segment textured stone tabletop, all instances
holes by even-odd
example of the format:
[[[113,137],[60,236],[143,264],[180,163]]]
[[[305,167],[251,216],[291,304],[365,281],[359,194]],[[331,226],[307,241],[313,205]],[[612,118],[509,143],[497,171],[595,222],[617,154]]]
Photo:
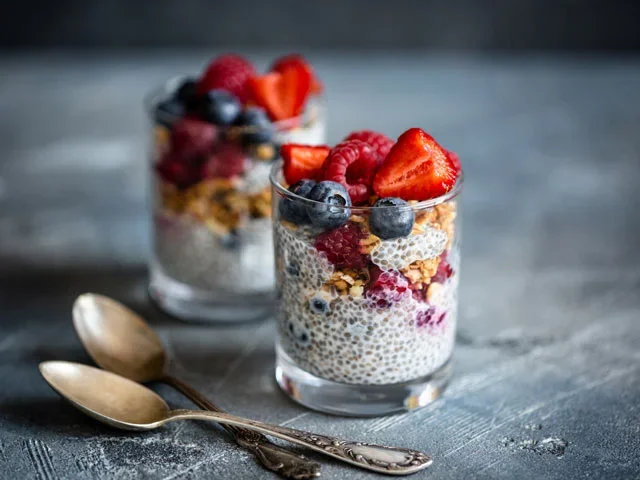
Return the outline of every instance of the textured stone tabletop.
[[[214,327],[179,323],[160,314],[146,300],[144,260],[148,247],[145,207],[145,121],[139,101],[147,89],[169,75],[196,71],[212,52],[119,55],[51,53],[0,58],[0,477],[8,479],[90,479],[272,478],[213,425],[182,422],[143,435],[114,431],[83,416],[52,392],[37,373],[37,362],[53,358],[89,362],[71,328],[70,307],[75,296],[88,290],[111,295],[145,314],[161,333],[173,356],[173,370],[232,412],[271,422],[355,439],[418,448],[433,454],[433,468],[412,478],[637,478],[640,474],[640,133],[640,59],[498,58],[437,57],[417,54],[311,54],[329,92],[331,142],[355,128],[375,128],[395,136],[409,126],[422,126],[460,155],[466,168],[460,326],[455,358],[456,375],[443,397],[426,408],[408,414],[371,419],[338,418],[310,412],[285,399],[273,381],[273,322]],[[374,478],[369,474],[326,460],[323,478]],[[157,388],[173,406],[189,403],[166,388]],[[251,57],[263,66],[271,55],[257,54]]]

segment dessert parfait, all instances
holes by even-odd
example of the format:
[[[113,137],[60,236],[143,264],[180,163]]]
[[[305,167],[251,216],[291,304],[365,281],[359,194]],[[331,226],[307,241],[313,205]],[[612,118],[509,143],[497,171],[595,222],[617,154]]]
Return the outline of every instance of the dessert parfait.
[[[279,304],[279,330],[276,377],[283,390],[300,403],[319,410],[342,414],[371,415],[419,407],[434,399],[446,383],[455,339],[459,269],[459,239],[457,225],[457,204],[463,178],[458,158],[421,129],[411,128],[394,141],[378,133],[369,131],[354,132],[335,147],[284,144],[282,148],[283,166],[275,165],[272,174],[275,240]]]
[[[151,296],[167,311],[181,318],[211,320],[231,320],[256,318],[268,312],[273,302],[274,281],[269,174],[272,164],[280,155],[280,145],[285,142],[323,143],[325,124],[321,99],[322,87],[309,63],[299,55],[289,55],[276,60],[267,73],[261,75],[249,61],[235,54],[227,54],[214,59],[199,78],[177,78],[150,97],[148,104],[154,127],[152,162],[153,255],[151,262]]]

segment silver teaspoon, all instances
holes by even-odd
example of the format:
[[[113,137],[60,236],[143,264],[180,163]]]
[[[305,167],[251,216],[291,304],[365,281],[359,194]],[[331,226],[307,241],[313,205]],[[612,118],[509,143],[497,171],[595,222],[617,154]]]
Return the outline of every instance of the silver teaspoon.
[[[138,382],[148,382],[157,381],[166,383],[182,393],[202,409],[224,413],[224,411],[190,386],[167,372],[168,357],[160,339],[153,329],[138,315],[120,303],[106,296],[88,293],[79,296],[73,304],[73,321],[75,329],[86,350],[97,364],[104,369]],[[320,476],[321,468],[319,464],[303,456],[272,443],[267,437],[255,431],[227,424],[223,426],[239,445],[254,454],[264,467],[285,477],[297,480],[305,480]]]
[[[431,458],[419,451],[397,447],[380,446],[366,443],[347,441],[327,436],[264,423],[224,413],[199,410],[170,410],[166,402],[153,391],[140,384],[113,373],[73,362],[52,361],[40,363],[39,369],[42,375],[52,388],[83,412],[97,420],[114,427],[129,430],[152,430],[172,421],[187,419],[214,421],[218,423],[243,427],[293,443],[303,446],[361,468],[393,475],[407,475],[428,467],[432,462]]]

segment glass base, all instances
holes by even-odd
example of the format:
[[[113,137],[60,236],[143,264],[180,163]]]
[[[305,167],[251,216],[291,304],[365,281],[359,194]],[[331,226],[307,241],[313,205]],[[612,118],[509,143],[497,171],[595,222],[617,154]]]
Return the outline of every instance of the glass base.
[[[276,365],[276,379],[280,387],[288,396],[301,405],[321,412],[339,415],[367,417],[403,412],[423,407],[438,398],[448,383],[451,376],[451,360],[447,361],[444,365],[430,375],[408,382],[386,385],[356,385],[335,382],[315,376],[297,366],[289,356],[278,345]]]
[[[223,293],[205,292],[170,278],[157,268],[152,267],[150,274],[149,294],[158,306],[167,313],[182,320],[200,322],[237,322],[257,320],[267,318],[273,314],[275,305],[274,294],[249,293],[245,295],[238,295]]]

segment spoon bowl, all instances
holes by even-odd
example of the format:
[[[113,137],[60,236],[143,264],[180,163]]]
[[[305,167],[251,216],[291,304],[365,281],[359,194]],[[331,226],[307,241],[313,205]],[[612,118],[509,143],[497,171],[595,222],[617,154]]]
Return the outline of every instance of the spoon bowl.
[[[76,407],[97,420],[114,427],[130,430],[149,430],[157,427],[169,417],[170,409],[164,400],[153,391],[135,382],[120,376],[97,368],[70,362],[54,361],[40,363],[39,368],[42,375],[52,388]]]
[[[138,382],[147,382],[162,379],[167,363],[167,357],[161,340],[152,328],[134,312],[120,303],[101,295],[88,293],[78,296],[73,307],[73,322],[77,333],[88,352],[98,365],[105,369]]]

